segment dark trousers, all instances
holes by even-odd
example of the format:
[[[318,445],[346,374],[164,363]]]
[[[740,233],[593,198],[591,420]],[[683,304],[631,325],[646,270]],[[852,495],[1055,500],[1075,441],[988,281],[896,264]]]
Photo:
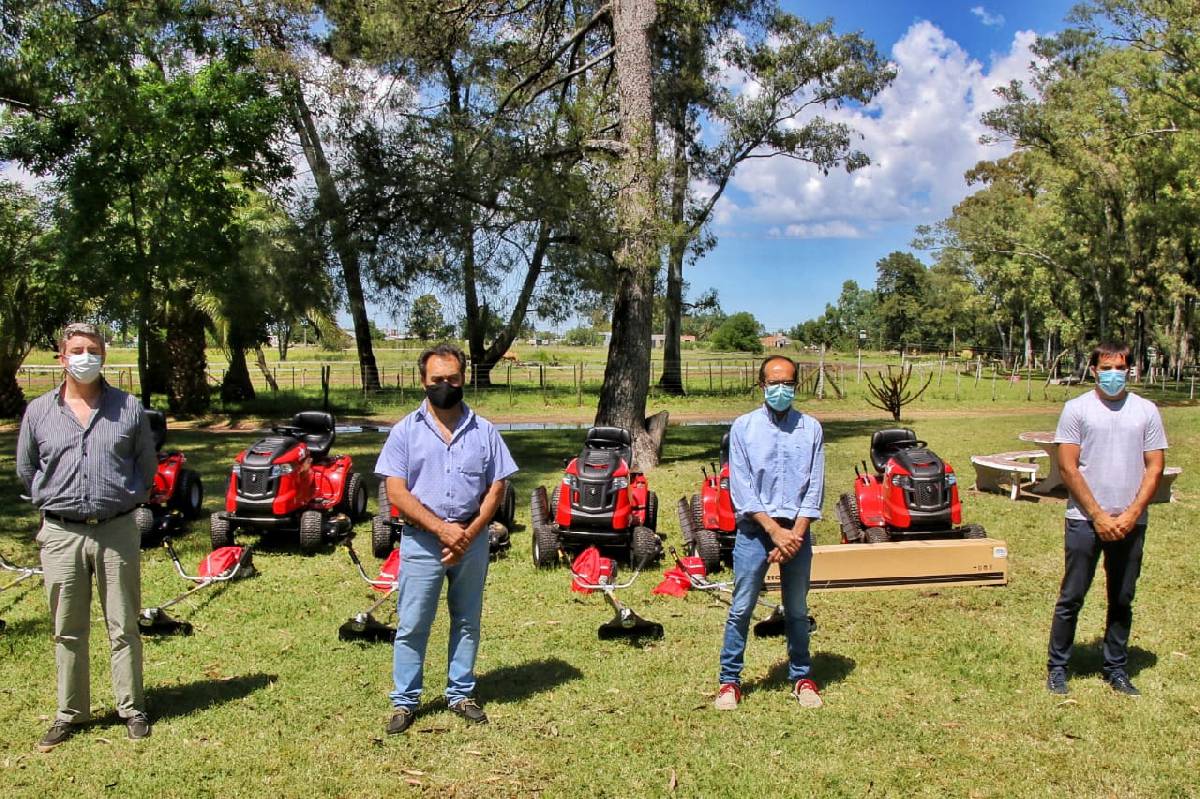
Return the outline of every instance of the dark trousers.
[[[1103,541],[1096,533],[1090,521],[1067,519],[1065,533],[1065,570],[1052,622],[1048,654],[1048,668],[1066,668],[1070,658],[1079,614],[1093,579],[1099,558],[1103,552],[1106,578],[1107,612],[1103,645],[1103,669],[1105,673],[1126,668],[1128,647],[1132,620],[1132,607],[1136,584],[1140,572],[1146,527],[1136,526],[1127,537],[1118,541]]]

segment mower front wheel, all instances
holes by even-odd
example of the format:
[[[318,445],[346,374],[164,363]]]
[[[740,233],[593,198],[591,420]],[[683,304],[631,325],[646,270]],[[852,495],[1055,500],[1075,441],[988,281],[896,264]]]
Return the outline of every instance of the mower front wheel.
[[[310,510],[302,513],[300,517],[299,530],[299,545],[302,552],[309,553],[315,552],[322,547],[325,541],[324,530],[324,518],[320,511]]]
[[[372,531],[371,542],[373,555],[379,559],[386,559],[389,555],[393,548],[393,533],[389,518],[380,513],[372,518]]]
[[[197,519],[201,514],[204,495],[203,484],[198,474],[190,469],[182,469],[179,474],[171,504],[176,509],[180,511],[186,519],[191,520]]]
[[[699,529],[704,527],[704,521],[703,504],[701,498],[698,494],[693,494],[691,498],[691,509],[693,529]]]
[[[693,524],[693,519],[690,504],[686,498],[681,497],[677,504],[677,514],[683,541],[685,548],[691,548],[694,543],[694,535],[696,528]]]
[[[535,529],[538,525],[549,524],[549,511],[546,490],[544,486],[537,486],[531,494],[530,506],[531,514],[531,522]]]
[[[347,481],[342,506],[343,512],[355,523],[366,516],[367,508],[367,496],[362,476],[357,473],[351,473]]]
[[[507,482],[503,499],[495,516],[494,520],[505,526],[505,528],[510,529],[514,526],[516,507],[516,494],[515,489],[511,482]]]
[[[838,516],[844,543],[856,543],[862,541],[866,532],[860,520],[856,497],[848,492],[842,495],[835,507]]]
[[[390,517],[391,507],[387,492],[386,477],[383,477],[380,481],[377,492],[378,514],[386,518]]]
[[[871,544],[890,542],[890,536],[886,528],[880,527],[869,527],[865,529],[866,541]]]
[[[662,552],[662,544],[656,533],[652,529],[642,526],[638,526],[633,529],[630,554],[631,565],[636,569],[642,569],[648,567],[661,558]]]
[[[221,548],[234,545],[234,529],[227,517],[220,512],[214,512],[210,518],[210,538],[213,551]]]
[[[707,574],[711,574],[721,569],[721,548],[715,531],[701,527],[693,531],[693,541],[690,552],[691,555],[699,557],[702,561]]]
[[[658,528],[657,522],[658,512],[658,498],[656,492],[650,491],[648,493],[645,517],[645,526],[651,530],[657,532]]]
[[[962,528],[962,535],[964,539],[982,539],[987,537],[986,531],[981,525],[975,524],[968,524]]]
[[[553,568],[557,565],[559,557],[559,537],[552,527],[546,522],[534,522],[532,540],[532,556],[535,567],[541,569]]]
[[[135,508],[133,516],[135,524],[138,530],[143,546],[152,536],[156,528],[154,513],[150,508],[142,506]]]

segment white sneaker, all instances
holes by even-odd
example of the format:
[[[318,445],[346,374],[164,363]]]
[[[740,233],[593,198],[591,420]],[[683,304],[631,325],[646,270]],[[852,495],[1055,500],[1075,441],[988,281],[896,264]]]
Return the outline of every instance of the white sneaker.
[[[819,693],[816,683],[811,679],[806,678],[796,681],[792,694],[802,707],[812,709],[819,708],[823,705],[823,701]]]
[[[734,683],[728,683],[721,686],[714,703],[714,708],[718,710],[734,710],[738,707],[741,697],[740,687]]]

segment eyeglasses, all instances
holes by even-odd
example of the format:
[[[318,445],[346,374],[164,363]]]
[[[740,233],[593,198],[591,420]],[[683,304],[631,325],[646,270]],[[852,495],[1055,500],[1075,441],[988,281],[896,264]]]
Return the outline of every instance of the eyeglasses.
[[[777,380],[775,381],[768,381],[764,384],[768,387],[781,386],[795,388],[797,385],[797,381],[793,380]]]

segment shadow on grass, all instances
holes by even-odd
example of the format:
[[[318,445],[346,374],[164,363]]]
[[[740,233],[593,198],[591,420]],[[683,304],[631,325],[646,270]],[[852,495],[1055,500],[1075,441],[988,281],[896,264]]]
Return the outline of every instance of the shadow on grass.
[[[549,658],[531,661],[490,671],[480,676],[478,682],[478,691],[481,701],[503,703],[520,701],[534,694],[552,689],[567,682],[582,678],[582,672],[573,665],[558,658]]]
[[[817,652],[812,655],[812,678],[823,688],[842,681],[855,669],[856,663],[853,659],[827,652]],[[788,663],[785,659],[773,665],[764,677],[748,682],[745,686],[745,691],[772,689],[790,687],[788,676]]]
[[[1074,649],[1070,670],[1077,676],[1094,676],[1102,673],[1103,663],[1103,638],[1097,638],[1087,643],[1076,645]],[[1130,646],[1128,653],[1128,661],[1125,669],[1130,676],[1136,675],[1145,668],[1153,667],[1157,662],[1157,654],[1136,646]]]
[[[255,673],[228,679],[207,679],[179,685],[149,687],[146,691],[146,702],[152,717],[157,720],[179,717],[242,698],[264,688],[271,682],[277,679],[277,675],[261,673]]]
[[[10,611],[0,612],[0,619],[9,614],[5,625],[0,635],[0,640],[6,638],[13,639],[27,636],[48,637],[52,634],[49,619],[45,614],[29,618],[12,619]]]

